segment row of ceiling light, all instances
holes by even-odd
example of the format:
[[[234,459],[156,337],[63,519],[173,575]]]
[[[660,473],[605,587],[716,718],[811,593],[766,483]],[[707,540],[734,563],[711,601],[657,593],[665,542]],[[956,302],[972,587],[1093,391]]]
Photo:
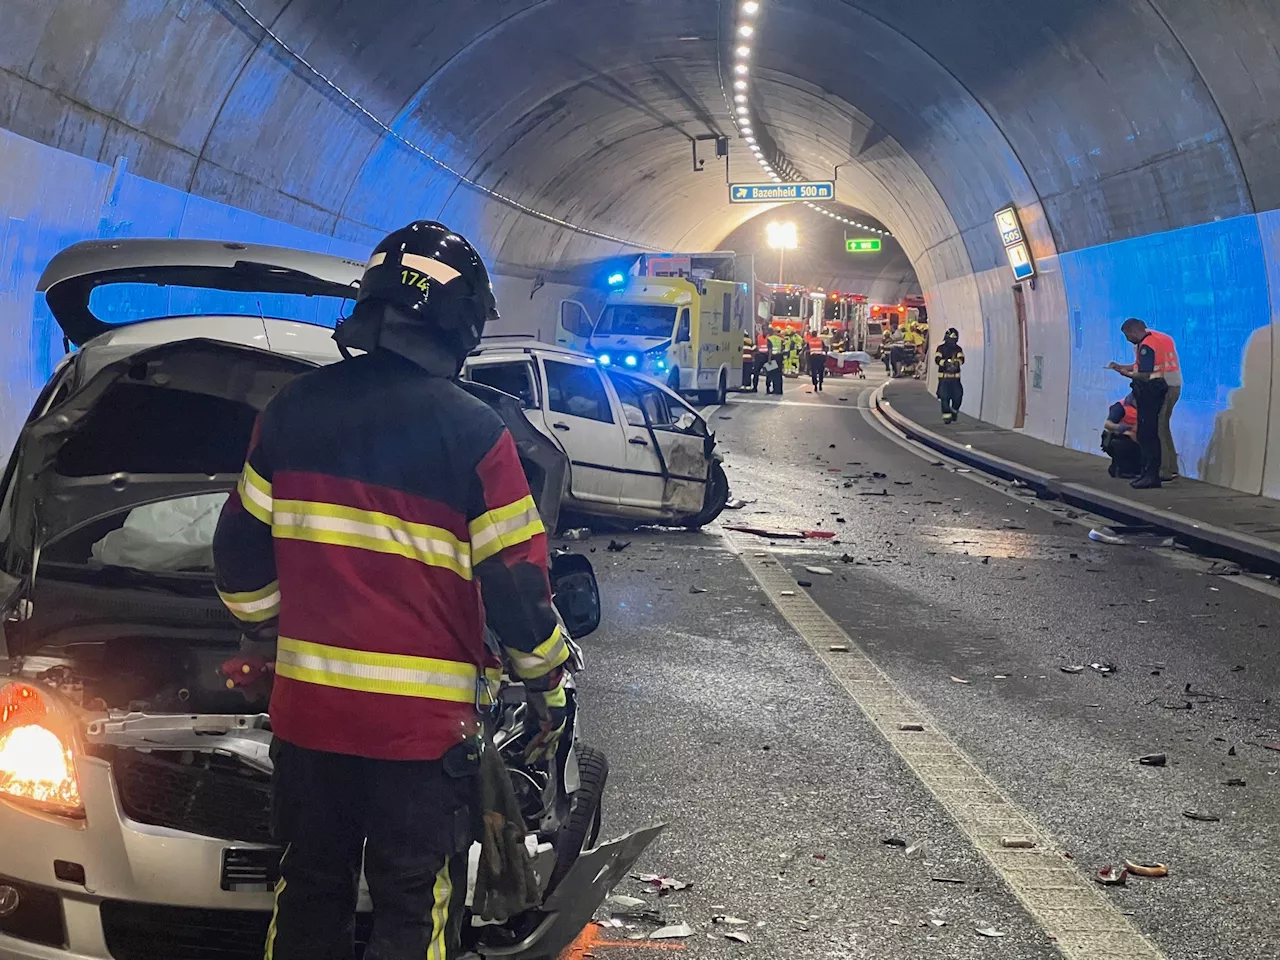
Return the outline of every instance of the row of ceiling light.
[[[734,119],[740,134],[768,177],[775,182],[781,182],[782,178],[764,156],[758,142],[752,125],[749,94],[750,84],[750,59],[752,51],[752,42],[757,32],[757,15],[760,9],[759,0],[745,0],[740,6],[736,30],[733,89]]]
[[[734,118],[740,133],[767,176],[775,182],[782,182],[782,178],[765,157],[755,137],[751,119],[749,91],[750,87],[750,59],[752,51],[752,41],[757,35],[757,15],[760,9],[759,0],[744,0],[739,9],[739,15],[736,28],[734,72]],[[839,215],[810,201],[806,201],[806,205],[816,211],[850,226],[883,236],[892,236],[888,232]]]
[[[871,233],[887,237],[893,236],[888,231],[873,227],[840,215],[811,201],[804,201],[806,206],[815,211],[850,226],[867,231]]]

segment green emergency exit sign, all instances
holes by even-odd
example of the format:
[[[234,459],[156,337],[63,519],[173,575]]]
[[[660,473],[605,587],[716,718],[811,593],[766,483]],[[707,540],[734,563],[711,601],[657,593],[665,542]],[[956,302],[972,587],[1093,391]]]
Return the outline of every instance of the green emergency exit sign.
[[[862,252],[879,252],[882,248],[882,241],[877,238],[865,238],[861,239],[846,239],[846,246],[847,252],[853,253]]]

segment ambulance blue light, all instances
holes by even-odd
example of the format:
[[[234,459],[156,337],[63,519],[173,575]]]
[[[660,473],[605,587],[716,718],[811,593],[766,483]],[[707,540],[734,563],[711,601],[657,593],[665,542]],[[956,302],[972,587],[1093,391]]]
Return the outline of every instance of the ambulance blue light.
[[[638,363],[638,358],[634,355],[627,355],[624,359],[625,365],[629,367],[636,367]]]
[[[612,362],[612,357],[606,353],[604,354],[600,354],[597,359],[600,364],[604,366],[609,366]]]
[[[607,278],[607,282],[609,286],[619,286],[624,284],[625,280],[625,274],[616,271]]]

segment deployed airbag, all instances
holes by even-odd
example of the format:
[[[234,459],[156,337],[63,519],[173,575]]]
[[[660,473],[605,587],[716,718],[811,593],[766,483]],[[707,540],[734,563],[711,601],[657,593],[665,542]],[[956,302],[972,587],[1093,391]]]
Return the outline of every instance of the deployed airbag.
[[[219,515],[228,495],[224,492],[178,498],[138,507],[131,510],[123,526],[109,533],[92,546],[92,558],[106,566],[117,566],[153,572],[167,572],[195,569],[213,569],[212,544]]]

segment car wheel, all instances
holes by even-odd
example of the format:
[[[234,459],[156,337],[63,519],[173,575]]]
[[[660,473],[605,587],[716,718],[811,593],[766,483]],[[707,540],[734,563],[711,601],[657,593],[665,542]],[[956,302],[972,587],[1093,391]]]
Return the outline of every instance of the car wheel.
[[[716,519],[722,512],[729,499],[729,483],[722,464],[717,460],[712,465],[705,495],[703,509],[697,514],[685,520],[682,525],[690,529],[698,529]]]
[[[717,404],[722,405],[726,402],[728,389],[727,384],[727,372],[722,370],[720,374],[718,386],[714,402]]]
[[[548,892],[553,891],[568,872],[583,851],[591,849],[597,842],[601,826],[603,792],[609,771],[608,760],[604,753],[596,749],[579,745],[577,749],[580,781],[579,789],[574,793],[569,814],[555,841],[556,862],[548,884]]]

